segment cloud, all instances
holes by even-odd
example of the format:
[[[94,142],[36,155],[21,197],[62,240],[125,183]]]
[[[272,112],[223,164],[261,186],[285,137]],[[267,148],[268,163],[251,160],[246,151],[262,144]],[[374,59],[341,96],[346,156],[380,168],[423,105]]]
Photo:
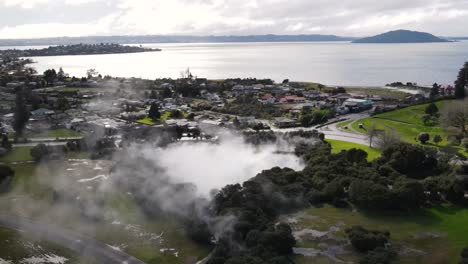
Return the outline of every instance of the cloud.
[[[27,14],[28,22],[15,21],[15,25],[0,18],[0,32],[5,32],[11,37],[36,37],[40,31],[55,36],[95,35],[104,32],[111,34],[192,34],[196,35],[223,34],[306,34],[313,33],[364,36],[401,28],[426,31],[440,35],[468,35],[468,29],[461,26],[468,16],[468,0],[385,0],[381,1],[363,0],[347,1],[335,0],[208,0],[47,0],[0,0],[0,5],[7,7],[18,15]],[[73,23],[60,21],[59,17],[77,17],[77,12],[86,13],[86,19],[75,19]],[[98,30],[94,29],[96,22],[101,20],[107,16],[108,22]],[[48,12],[46,16],[39,12],[44,7]],[[24,13],[28,10],[34,10],[38,12]],[[35,16],[41,23],[34,23]],[[89,7],[81,9],[77,11],[77,7]],[[62,15],[57,17],[54,13]]]
[[[47,3],[51,0],[1,0],[0,3],[7,7],[10,6],[19,6],[19,7],[28,9],[29,8],[33,8],[39,5],[42,5]]]

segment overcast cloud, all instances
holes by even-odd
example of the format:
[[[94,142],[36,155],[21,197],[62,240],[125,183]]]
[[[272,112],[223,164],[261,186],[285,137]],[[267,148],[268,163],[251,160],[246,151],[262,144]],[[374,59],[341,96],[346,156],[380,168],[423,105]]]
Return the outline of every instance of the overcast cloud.
[[[425,31],[441,36],[468,36],[468,29],[465,25],[468,17],[468,0],[289,0],[0,0],[0,38],[27,38],[69,36],[108,35],[173,34],[207,35],[284,34],[335,34],[345,36],[365,36],[396,29],[407,29]]]

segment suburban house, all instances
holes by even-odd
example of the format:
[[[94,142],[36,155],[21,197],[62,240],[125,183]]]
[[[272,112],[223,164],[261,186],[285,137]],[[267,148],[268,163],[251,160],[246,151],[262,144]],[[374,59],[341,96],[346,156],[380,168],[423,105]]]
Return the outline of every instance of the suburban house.
[[[274,122],[274,125],[279,128],[286,128],[293,127],[297,126],[297,120],[287,118],[283,117],[278,117],[280,118],[276,118]]]
[[[295,95],[289,95],[287,96],[281,97],[279,100],[280,103],[288,103],[295,104],[306,103],[306,98],[304,97],[299,97]]]
[[[349,98],[344,102],[342,106],[346,107],[352,112],[358,112],[372,109],[373,105],[373,102],[370,100],[357,99],[353,98]]]

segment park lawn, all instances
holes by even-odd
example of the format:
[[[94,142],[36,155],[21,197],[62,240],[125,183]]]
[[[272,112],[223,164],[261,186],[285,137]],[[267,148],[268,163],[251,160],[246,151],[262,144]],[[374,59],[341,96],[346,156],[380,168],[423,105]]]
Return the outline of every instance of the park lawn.
[[[37,133],[26,133],[26,137],[31,138],[55,138],[74,137],[79,137],[83,136],[82,134],[76,131],[68,129],[53,129],[51,130],[47,130]]]
[[[353,120],[346,120],[348,121],[344,121],[337,124],[337,128],[342,128],[349,125],[353,122],[355,121]]]
[[[383,97],[399,99],[403,99],[410,95],[412,94],[410,94],[402,91],[394,90],[386,88],[377,88],[361,87],[363,88],[357,87],[345,87],[346,91],[352,93],[358,93],[362,94],[379,96]]]
[[[368,154],[368,158],[367,156],[368,161],[372,161],[380,157],[381,153],[378,149],[371,148],[367,146],[354,143],[336,140],[328,139],[326,141],[330,143],[332,147],[332,153],[335,154],[339,153],[344,150],[348,150],[354,148],[363,150],[367,152]]]
[[[161,116],[159,120],[155,122],[151,118],[147,117],[136,121],[139,123],[149,125],[154,125],[158,123],[161,123],[165,121],[169,118],[170,114],[170,112],[164,112]]]
[[[0,157],[0,162],[11,163],[11,162],[15,162],[32,161],[33,159],[30,153],[30,151],[32,147],[17,147],[15,148],[14,148],[5,155]]]
[[[137,123],[139,123],[149,125],[154,125],[156,124],[151,118],[147,117],[146,118],[138,120],[137,119]]]
[[[421,105],[413,106],[373,116],[358,120],[351,124],[352,129],[361,133],[366,133],[366,129],[375,124],[377,129],[384,130],[392,130],[398,133],[403,141],[414,144],[421,144],[417,139],[418,135],[423,132],[429,133],[432,141],[435,135],[440,135],[444,140],[437,145],[431,141],[427,145],[434,147],[444,146],[448,145],[447,136],[443,128],[439,126],[425,126],[421,120],[421,117],[425,114],[424,111],[428,104]],[[450,101],[440,101],[435,104],[441,109],[445,103]],[[457,148],[461,154],[466,156],[468,153],[464,150],[460,148]],[[364,129],[359,128],[359,124],[364,124]]]
[[[294,228],[299,229],[307,228],[320,231],[327,231],[331,227],[341,224],[336,235],[346,239],[344,229],[356,225],[360,225],[367,229],[378,230],[388,230],[391,234],[391,243],[397,246],[404,246],[426,252],[427,254],[419,256],[415,255],[400,256],[395,263],[407,264],[412,263],[457,263],[462,249],[468,245],[468,224],[468,210],[447,205],[424,210],[410,215],[400,214],[385,214],[367,213],[350,209],[340,209],[330,206],[325,206],[321,208],[310,208],[297,215],[298,222]],[[297,263],[335,263],[325,258],[319,258],[317,262],[312,258],[296,256]],[[355,261],[361,256],[353,251],[341,256],[347,261]],[[315,247],[309,240],[299,241],[299,247]]]

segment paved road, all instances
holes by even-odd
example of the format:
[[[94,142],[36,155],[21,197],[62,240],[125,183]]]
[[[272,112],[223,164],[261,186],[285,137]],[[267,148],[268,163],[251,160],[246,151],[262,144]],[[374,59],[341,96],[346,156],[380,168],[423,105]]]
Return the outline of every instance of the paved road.
[[[28,138],[28,142],[24,143],[15,143],[14,142],[13,147],[33,147],[37,145],[42,143],[43,144],[51,146],[57,146],[66,145],[68,140],[79,140],[83,138],[84,137],[62,137],[54,138],[50,137],[46,137],[44,138]]]
[[[325,139],[330,139],[343,141],[364,145],[368,145],[369,141],[367,135],[359,133],[353,132],[344,131],[344,130],[338,128],[337,125],[339,123],[336,123],[320,128],[319,131],[325,134]],[[366,114],[354,114],[349,116],[348,115],[348,120],[358,120],[363,118],[367,116]]]
[[[289,132],[302,130],[307,131],[317,130],[320,132],[325,134],[325,138],[328,139],[338,140],[348,142],[364,145],[368,145],[369,143],[367,136],[364,134],[358,133],[354,133],[350,131],[345,131],[336,127],[339,122],[335,123],[322,127],[317,126],[306,128],[301,127],[295,128],[290,128],[282,129],[276,128],[272,126],[272,130],[278,132]],[[348,120],[357,120],[362,119],[370,115],[366,112],[363,113],[351,114],[344,116]]]
[[[112,248],[108,245],[86,236],[82,235],[70,230],[55,226],[50,224],[34,222],[24,218],[0,215],[0,226],[16,230],[50,241],[74,251],[83,256],[94,259],[101,264],[145,264],[144,262],[129,255],[121,251]]]

